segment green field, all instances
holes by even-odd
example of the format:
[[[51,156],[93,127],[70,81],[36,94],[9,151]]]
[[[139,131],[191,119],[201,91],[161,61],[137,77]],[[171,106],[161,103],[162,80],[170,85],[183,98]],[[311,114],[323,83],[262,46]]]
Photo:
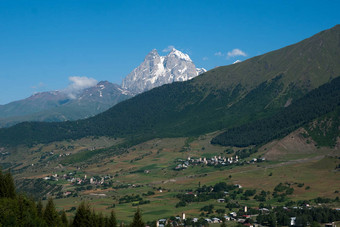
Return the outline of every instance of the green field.
[[[210,141],[218,132],[194,138],[181,138],[155,139],[133,146],[118,154],[107,152],[96,153],[85,160],[66,165],[60,165],[64,160],[78,153],[89,152],[93,149],[101,149],[110,147],[123,141],[105,138],[90,138],[79,141],[71,141],[55,144],[41,145],[28,148],[21,147],[16,152],[17,156],[10,155],[0,163],[21,161],[19,165],[13,168],[17,182],[26,179],[36,179],[55,174],[61,175],[73,172],[73,177],[83,178],[111,176],[109,187],[94,186],[77,191],[82,185],[73,184],[66,180],[48,181],[50,185],[61,185],[60,193],[68,191],[73,193],[77,192],[78,197],[71,197],[57,196],[58,192],[51,191],[45,197],[52,196],[58,209],[70,210],[84,200],[88,201],[96,211],[108,214],[114,206],[119,221],[130,222],[137,207],[131,202],[119,204],[119,199],[125,196],[140,195],[142,199],[151,202],[140,206],[145,222],[186,213],[187,217],[200,217],[202,207],[213,204],[214,210],[225,209],[227,213],[232,211],[225,207],[226,203],[219,203],[214,199],[202,202],[196,202],[190,203],[183,207],[175,208],[179,200],[176,195],[189,191],[193,191],[200,185],[212,186],[219,182],[242,185],[243,190],[256,189],[258,195],[261,190],[273,192],[276,185],[280,183],[289,183],[295,191],[282,203],[270,195],[265,203],[272,205],[283,205],[289,201],[310,200],[318,197],[335,198],[340,195],[335,191],[339,190],[340,180],[339,171],[335,169],[340,165],[340,153],[338,148],[319,148],[302,136],[299,130],[279,141],[275,141],[258,149],[258,152],[241,161],[248,161],[254,158],[265,157],[266,161],[259,163],[253,163],[221,167],[198,165],[179,171],[174,170],[178,159],[221,156],[232,157],[236,151],[246,149],[240,148],[211,145]],[[260,202],[256,201],[252,196],[247,200],[243,200],[239,195],[229,202],[237,202],[241,206],[258,207]],[[328,205],[339,208],[340,202],[335,202]],[[41,160],[41,155],[50,153],[54,153]],[[74,216],[74,211],[66,212],[70,216]],[[205,216],[217,215],[216,213],[210,214],[204,213]],[[58,156],[70,152],[70,156]],[[152,191],[154,195],[142,195]],[[304,187],[298,187],[299,182]]]

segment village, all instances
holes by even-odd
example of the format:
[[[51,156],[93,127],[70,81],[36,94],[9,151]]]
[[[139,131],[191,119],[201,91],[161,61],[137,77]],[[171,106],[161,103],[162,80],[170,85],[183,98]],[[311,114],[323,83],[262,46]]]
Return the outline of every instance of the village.
[[[195,158],[189,157],[185,160],[181,159],[176,160],[177,164],[179,161],[179,164],[173,169],[176,170],[181,170],[186,169],[190,166],[202,165],[205,166],[226,166],[236,164],[248,164],[265,161],[265,158],[254,158],[249,161],[242,161],[240,160],[238,155],[234,155],[236,156],[230,157],[215,156],[210,158],[203,157]]]
[[[85,174],[83,178],[74,176],[78,173],[74,172],[70,172],[62,175],[60,175],[56,173],[49,176],[46,176],[42,178],[43,180],[50,181],[54,181],[65,180],[73,185],[80,186],[88,185],[99,186],[107,184],[109,184],[109,180],[114,178],[113,177],[113,176],[108,175],[104,176],[93,176],[89,178]],[[65,192],[65,197],[73,193],[70,192]]]
[[[220,215],[219,217],[213,217],[209,218],[205,217],[196,218],[198,217],[190,218],[186,218],[186,214],[182,212],[181,216],[171,217],[173,218],[167,219],[163,218],[156,221],[156,227],[165,227],[166,225],[171,223],[171,226],[185,226],[190,225],[194,226],[196,224],[204,226],[207,224],[218,224],[222,223],[231,222],[237,223],[241,226],[254,227],[264,226],[259,223],[255,221],[259,215],[269,215],[276,207],[272,207],[269,209],[264,207],[262,208],[249,208],[245,206],[240,208],[238,212],[233,211],[227,214]],[[283,210],[288,211],[291,209],[296,210],[302,210],[307,209],[309,210],[314,209],[308,204],[303,205],[305,206],[288,208],[289,207],[282,207]],[[297,216],[292,216],[287,218],[287,224],[290,226],[299,226],[297,222]],[[324,227],[336,227],[335,221],[329,223],[325,223]],[[340,211],[340,209],[338,208],[334,210]]]
[[[189,225],[194,223],[201,224],[214,224],[231,221],[236,222],[244,226],[253,227],[260,225],[256,223],[251,223],[248,221],[255,217],[256,217],[260,214],[266,214],[270,213],[270,210],[266,208],[261,208],[253,210],[253,208],[251,212],[248,212],[248,207],[244,206],[239,213],[233,211],[228,214],[224,214],[218,217],[204,218],[205,217],[196,218],[198,217],[190,218],[186,218],[186,214],[182,212],[181,216],[171,217],[173,218],[167,219],[163,218],[156,221],[156,227],[165,227],[169,222],[174,226]],[[290,224],[295,226],[296,217],[290,217]],[[222,201],[217,200],[218,203]]]

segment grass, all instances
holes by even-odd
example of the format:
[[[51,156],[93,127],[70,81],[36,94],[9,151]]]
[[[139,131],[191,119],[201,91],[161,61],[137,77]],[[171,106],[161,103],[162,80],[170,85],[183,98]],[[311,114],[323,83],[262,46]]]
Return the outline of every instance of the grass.
[[[150,204],[140,205],[144,221],[151,221],[159,218],[179,215],[183,212],[189,217],[198,217],[203,206],[213,204],[215,209],[224,208],[225,204],[218,203],[214,200],[198,203],[191,203],[185,207],[174,208],[179,201],[175,196],[179,193],[183,193],[187,190],[196,188],[200,185],[211,185],[223,181],[229,184],[240,184],[246,189],[257,189],[258,193],[263,190],[272,192],[274,187],[281,182],[304,183],[304,188],[293,184],[294,194],[287,197],[292,200],[312,199],[320,196],[334,198],[338,195],[334,193],[340,183],[339,172],[334,171],[335,167],[340,164],[340,159],[332,157],[339,153],[337,149],[325,148],[319,149],[312,144],[307,145],[303,140],[296,142],[298,138],[291,135],[287,138],[266,145],[248,159],[267,156],[272,159],[262,163],[220,168],[205,166],[194,166],[182,171],[174,171],[172,168],[178,158],[185,159],[189,157],[209,157],[217,155],[228,156],[224,151],[228,149],[237,150],[241,148],[234,148],[210,145],[210,141],[217,133],[213,133],[192,139],[183,138],[161,139],[155,139],[131,147],[125,153],[110,155],[103,159],[89,163],[80,163],[59,167],[60,159],[51,162],[48,167],[41,168],[37,159],[41,153],[37,152],[28,152],[20,155],[26,159],[22,167],[34,161],[37,166],[31,166],[24,172],[16,175],[16,177],[37,178],[54,173],[62,174],[72,171],[77,171],[77,176],[82,177],[86,174],[88,178],[95,175],[100,176],[108,175],[115,176],[113,180],[114,185],[129,184],[141,185],[142,187],[115,189],[110,188],[106,190],[96,189],[79,193],[79,197],[64,198],[55,200],[57,208],[68,210],[72,207],[77,207],[82,200],[88,200],[94,209],[105,214],[109,214],[111,205],[115,204],[115,210],[119,221],[130,222],[136,209],[131,203],[123,204],[118,203],[119,198],[126,195],[141,195],[151,190],[156,195],[143,196],[143,200],[151,200]],[[75,148],[66,152],[77,154],[91,147],[91,142],[82,144],[78,141],[71,141]],[[253,200],[237,200],[242,206],[255,207],[260,203]],[[63,185],[63,191],[72,191],[75,187],[64,181],[52,182]],[[48,152],[56,146],[50,145],[41,146],[41,152]],[[275,205],[281,204],[275,199],[271,199],[266,202]],[[90,193],[106,194],[105,197],[95,196]],[[301,143],[305,143],[307,150],[301,153],[303,147]],[[60,154],[65,151],[56,149],[54,154]],[[106,146],[113,145],[117,141],[113,141]],[[159,192],[157,188],[162,188],[163,192]],[[150,170],[150,173],[145,173],[144,170]],[[65,142],[63,146],[70,146]],[[328,154],[333,154],[333,156],[324,156]],[[75,213],[68,213],[69,217]],[[30,151],[39,148],[33,147]],[[298,148],[293,150],[290,146]],[[310,189],[306,190],[307,185]]]

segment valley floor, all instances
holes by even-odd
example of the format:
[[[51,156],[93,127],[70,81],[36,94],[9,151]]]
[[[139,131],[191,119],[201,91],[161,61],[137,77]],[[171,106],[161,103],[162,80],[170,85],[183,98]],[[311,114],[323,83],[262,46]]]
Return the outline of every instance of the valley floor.
[[[76,141],[67,141],[45,145],[38,145],[30,148],[24,147],[8,150],[3,150],[1,164],[4,168],[11,167],[18,185],[23,190],[36,196],[53,197],[58,209],[64,209],[70,217],[74,215],[75,209],[83,199],[88,201],[95,210],[107,214],[114,208],[119,220],[127,222],[131,221],[137,206],[141,209],[145,222],[185,214],[189,218],[209,217],[226,215],[243,207],[258,208],[260,204],[275,206],[283,206],[289,204],[304,204],[308,203],[312,206],[320,206],[324,201],[313,200],[319,197],[331,199],[325,203],[332,208],[340,207],[339,197],[340,173],[340,147],[330,148],[318,147],[302,135],[300,129],[282,139],[258,148],[250,147],[245,148],[227,147],[211,145],[210,141],[218,132],[194,138],[173,138],[155,139],[127,148],[111,149],[123,141],[119,139],[99,138],[89,138]],[[228,185],[239,185],[222,198],[225,202],[218,202],[217,198],[181,204],[180,195],[197,194],[196,190],[204,185],[213,186],[220,182],[224,182]],[[281,186],[290,191],[285,194],[275,189]],[[238,204],[238,208],[226,207],[231,204]],[[259,198],[261,193],[265,193],[264,199]],[[204,208],[214,206],[209,212]],[[257,190],[247,195],[246,191]]]

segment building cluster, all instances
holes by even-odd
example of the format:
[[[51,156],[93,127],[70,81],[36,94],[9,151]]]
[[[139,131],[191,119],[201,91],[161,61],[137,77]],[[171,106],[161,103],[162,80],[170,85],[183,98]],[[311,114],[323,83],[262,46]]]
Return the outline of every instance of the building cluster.
[[[174,226],[181,226],[186,220],[185,212],[184,214],[183,212],[181,217],[177,216],[175,220],[163,219],[161,219],[157,220],[156,225],[158,227],[164,227],[169,223],[170,223]],[[226,213],[223,217],[225,221],[236,221],[242,223],[242,220],[244,219],[238,219],[237,216],[238,216],[236,212],[231,212],[228,216]],[[217,223],[221,223],[223,222],[222,219],[215,217],[211,218],[204,218],[205,222],[210,224]],[[192,222],[196,223],[200,221],[198,220],[201,218],[194,217],[193,219],[192,217]],[[251,215],[246,215],[246,218],[249,218],[250,216]],[[245,206],[245,210],[247,209]]]
[[[82,185],[87,184],[96,185],[100,185],[104,184],[105,180],[109,179],[113,178],[112,177],[108,175],[103,177],[95,177],[87,178],[87,176],[86,174],[83,178],[79,177],[75,177],[73,172],[69,172],[69,173],[61,175],[56,174],[50,175],[52,176],[47,176],[42,179],[47,180],[58,181],[61,179],[66,180],[71,183],[73,184]]]
[[[10,155],[10,152],[5,151],[5,148],[1,147],[0,148],[0,158],[1,156],[4,157]]]
[[[175,170],[180,170],[188,168],[189,166],[200,165],[202,164],[205,165],[213,166],[220,165],[224,166],[234,164],[238,162],[239,162],[239,158],[237,155],[233,157],[229,157],[215,156],[211,158],[202,157],[198,158],[194,158],[188,157],[187,160],[184,160],[180,159],[177,161],[181,163],[175,167]]]

